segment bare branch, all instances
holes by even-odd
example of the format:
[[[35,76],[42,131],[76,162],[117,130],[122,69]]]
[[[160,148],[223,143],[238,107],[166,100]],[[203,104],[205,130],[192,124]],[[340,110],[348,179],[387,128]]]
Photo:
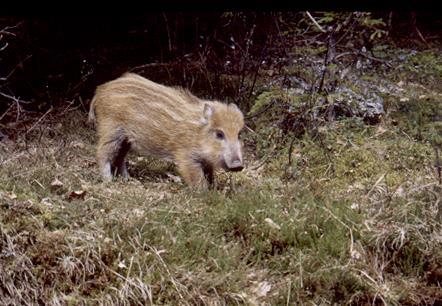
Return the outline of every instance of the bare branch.
[[[306,12],[307,16],[308,16],[318,29],[322,32],[326,33],[327,31],[322,28],[319,24],[307,10]]]
[[[21,99],[4,93],[2,92],[0,92],[0,95],[13,101],[16,102],[28,104],[32,103],[29,101],[21,100]]]
[[[6,41],[5,45],[0,48],[0,51],[2,51],[6,49],[8,47],[9,43],[7,42]],[[1,36],[0,38],[1,40]]]
[[[19,62],[9,73],[6,77],[0,77],[0,81],[4,81],[8,80],[9,77],[16,71],[18,67],[22,66],[24,62],[28,60],[28,59],[32,57],[32,55],[28,55],[25,59]]]
[[[13,26],[7,26],[0,30],[0,34],[6,34],[14,36],[16,36],[15,34],[9,31],[9,30],[14,29],[20,26],[23,22],[24,21],[22,21],[17,24]]]
[[[27,130],[25,134],[27,134],[31,131],[41,122],[43,118],[53,110],[52,106],[47,112],[44,112],[46,113],[42,115],[32,127]]]
[[[147,63],[149,64],[145,64],[133,67],[128,70],[131,71],[131,72],[137,70],[152,67],[163,67],[168,66],[171,64],[169,63]]]

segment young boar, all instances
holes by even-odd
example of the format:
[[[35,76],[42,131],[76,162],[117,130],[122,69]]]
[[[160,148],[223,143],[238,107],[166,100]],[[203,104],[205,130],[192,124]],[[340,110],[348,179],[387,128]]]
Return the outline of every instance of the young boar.
[[[127,73],[117,79],[98,86],[90,106],[89,121],[95,121],[99,138],[96,156],[103,180],[112,180],[112,174],[120,174],[127,180],[128,174],[124,159],[130,148],[141,154],[146,154],[174,162],[185,182],[192,187],[206,188],[213,183],[215,168],[223,168],[229,171],[241,171],[243,167],[243,155],[239,135],[244,125],[243,114],[235,104],[228,104],[200,99],[183,89],[164,86],[132,73]]]

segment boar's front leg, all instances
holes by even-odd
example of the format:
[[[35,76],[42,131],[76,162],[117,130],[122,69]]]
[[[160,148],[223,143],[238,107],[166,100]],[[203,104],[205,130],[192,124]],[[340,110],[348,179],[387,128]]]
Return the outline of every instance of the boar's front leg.
[[[111,164],[111,160],[109,156],[110,155],[105,145],[100,145],[98,146],[97,155],[97,160],[102,177],[104,181],[111,181],[112,179]]]
[[[214,185],[214,170],[212,166],[208,163],[204,161],[202,161],[201,164],[204,176],[208,183],[210,187],[213,187]]]
[[[204,170],[203,164],[201,162],[194,160],[190,158],[183,159],[178,157],[176,161],[178,168],[178,170],[184,180],[190,187],[202,189],[204,190],[208,188],[208,182],[206,178],[209,176],[210,178],[210,174],[207,176]],[[213,171],[212,176],[213,178]]]

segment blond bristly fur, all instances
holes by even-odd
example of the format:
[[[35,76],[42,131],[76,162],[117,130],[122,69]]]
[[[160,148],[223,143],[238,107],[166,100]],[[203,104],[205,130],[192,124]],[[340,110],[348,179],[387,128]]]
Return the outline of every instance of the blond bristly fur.
[[[188,91],[180,88],[173,88],[158,84],[132,73],[127,73],[119,78],[99,86],[96,91],[90,106],[89,121],[96,122],[99,139],[97,150],[97,159],[104,179],[111,179],[111,164],[126,178],[128,173],[123,159],[130,148],[142,154],[147,154],[176,162],[179,171],[188,185],[207,187],[207,181],[213,181],[213,169],[221,167],[226,168],[233,162],[242,166],[242,151],[238,136],[239,131],[244,127],[243,116],[237,105],[199,99]],[[220,130],[225,134],[225,141],[216,138],[215,133]]]

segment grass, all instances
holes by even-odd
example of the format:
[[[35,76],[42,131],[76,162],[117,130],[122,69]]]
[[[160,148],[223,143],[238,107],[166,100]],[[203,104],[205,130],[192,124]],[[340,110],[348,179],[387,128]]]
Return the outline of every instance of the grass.
[[[129,168],[132,179],[126,183],[119,180],[109,183],[101,182],[94,159],[95,143],[94,131],[86,124],[86,114],[74,110],[63,117],[49,116],[30,133],[13,141],[0,141],[0,305],[138,305],[155,304],[178,305],[291,305],[295,304],[404,305],[435,305],[442,302],[441,287],[441,190],[434,167],[434,152],[426,125],[415,125],[415,99],[403,103],[393,99],[389,113],[377,126],[368,126],[354,117],[324,124],[314,136],[304,135],[293,143],[292,164],[288,166],[288,145],[279,145],[280,150],[274,151],[271,145],[259,145],[260,133],[248,135],[248,166],[243,172],[235,174],[218,173],[218,190],[203,192],[191,192],[173,176],[177,174],[174,167],[164,162],[131,156]],[[422,111],[421,119],[427,123],[439,120],[434,114],[441,96],[427,94],[433,99],[422,98],[433,107],[431,112]]]

